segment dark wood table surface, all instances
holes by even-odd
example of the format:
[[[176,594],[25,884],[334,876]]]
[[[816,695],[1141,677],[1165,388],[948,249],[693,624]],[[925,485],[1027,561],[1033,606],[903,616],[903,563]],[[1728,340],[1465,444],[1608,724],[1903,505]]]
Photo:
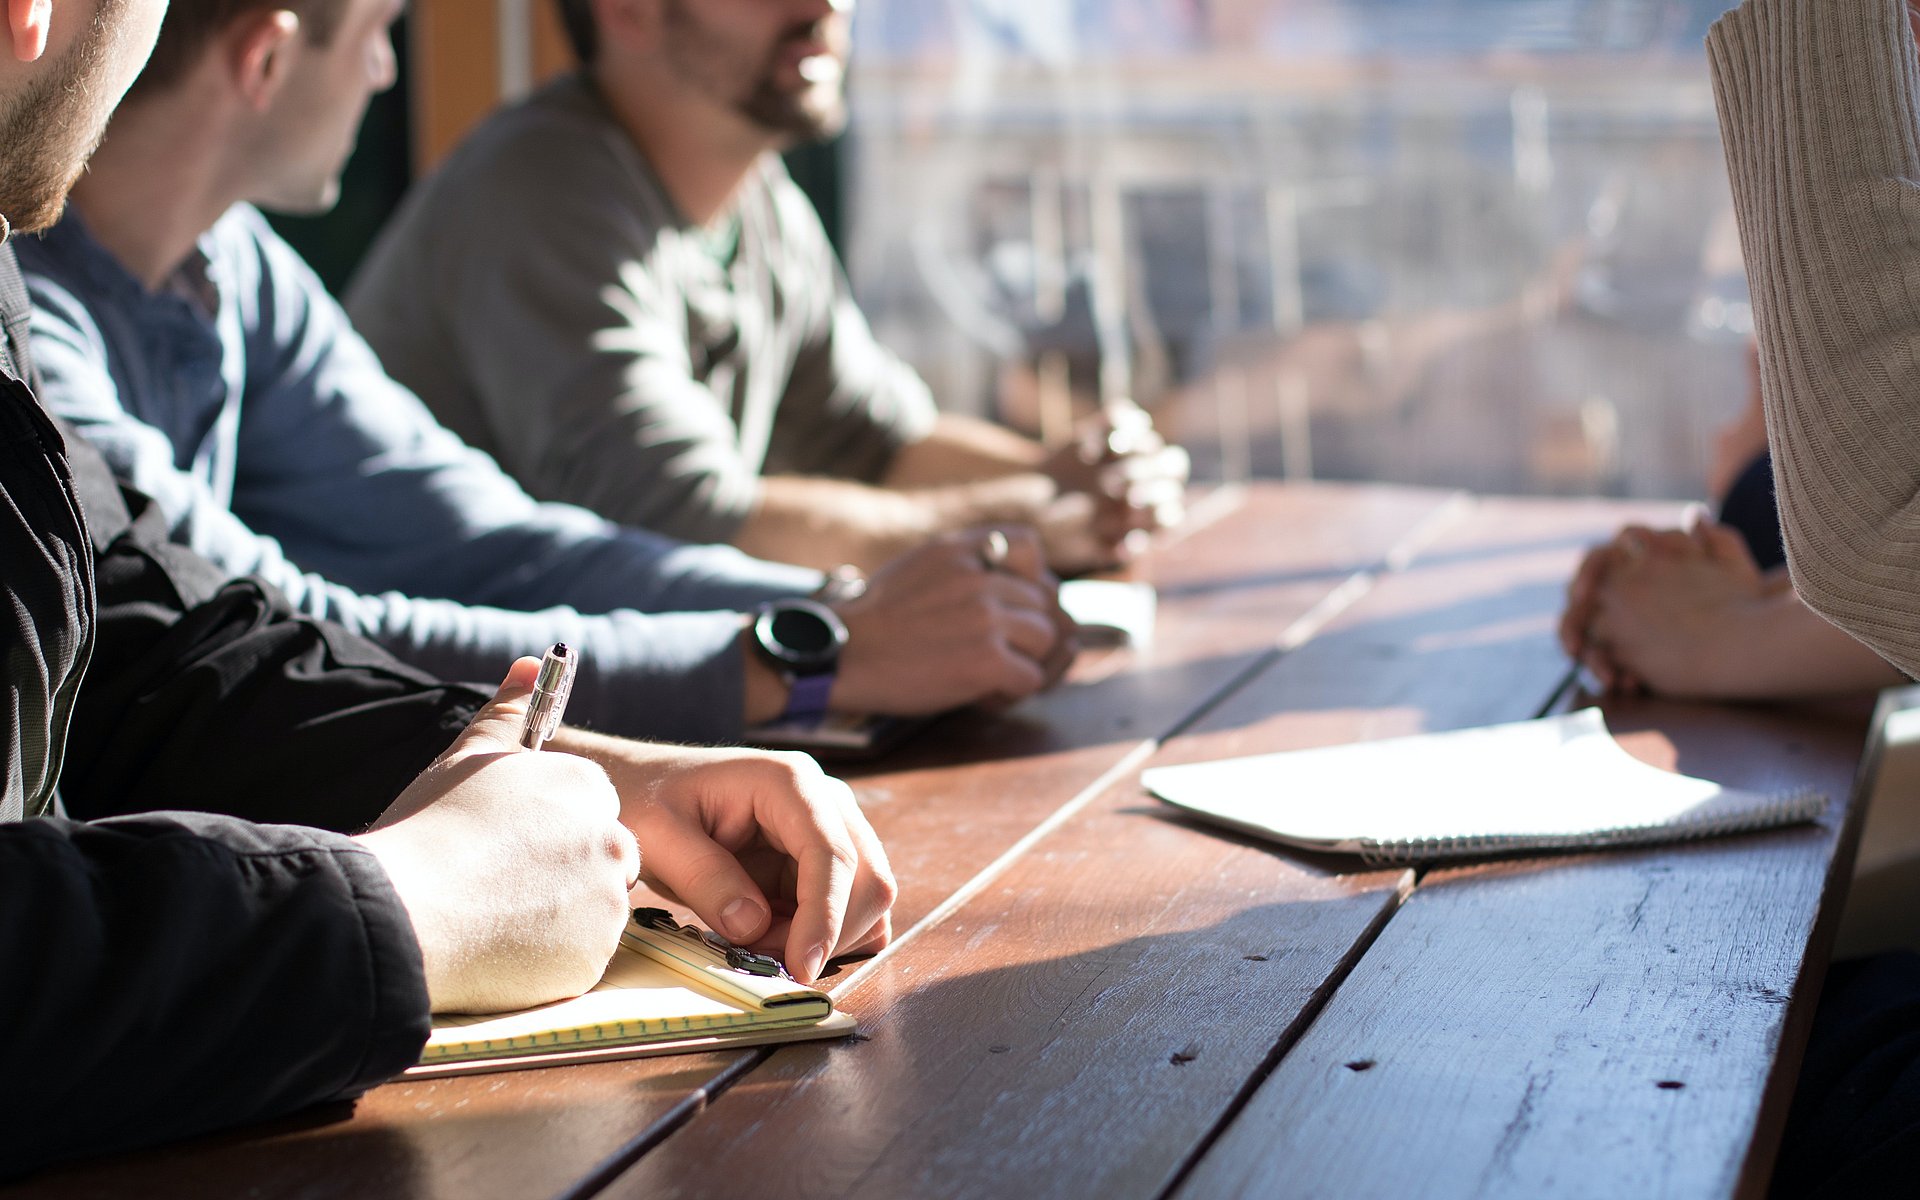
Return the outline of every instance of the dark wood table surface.
[[[954,715],[883,761],[848,772],[903,880],[893,947],[836,975],[835,995],[863,1023],[859,1039],[399,1084],[297,1118],[52,1172],[0,1197],[708,1197],[1727,1196],[1763,1190],[1850,869],[1859,816],[1847,802],[1867,711],[1613,702],[1607,716],[1626,747],[1647,761],[1741,787],[1819,787],[1835,800],[1818,825],[1696,844],[1412,871],[1297,855],[1185,822],[1141,793],[1142,767],[1530,718],[1578,702],[1551,632],[1564,582],[1583,547],[1629,519],[1671,519],[1672,506],[1480,497],[1388,486],[1260,485],[1212,492],[1136,572],[1160,589],[1160,624],[1152,647],[1086,654],[1062,688],[1003,714]]]

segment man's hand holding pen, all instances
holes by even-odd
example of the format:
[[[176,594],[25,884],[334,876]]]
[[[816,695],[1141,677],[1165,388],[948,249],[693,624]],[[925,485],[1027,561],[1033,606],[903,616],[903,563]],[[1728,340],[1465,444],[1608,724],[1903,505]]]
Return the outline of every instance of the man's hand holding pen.
[[[525,657],[515,663],[493,698],[437,761],[419,776],[358,841],[378,858],[409,916],[421,953],[427,989],[433,1011],[501,1011],[576,995],[595,984],[617,945],[641,863],[635,838],[620,821],[621,803],[603,768],[569,754],[527,753],[521,744],[539,663]]]
[[[435,1012],[501,1011],[577,995],[598,981],[627,921],[645,850],[646,882],[689,905],[703,922],[740,944],[779,956],[801,982],[813,982],[831,957],[880,949],[891,938],[890,910],[896,890],[886,856],[850,791],[803,755],[656,745],[557,728],[574,663],[573,651],[557,645],[543,664],[529,657],[516,661],[494,697],[450,746],[357,841],[380,860],[414,927],[431,1004]]]

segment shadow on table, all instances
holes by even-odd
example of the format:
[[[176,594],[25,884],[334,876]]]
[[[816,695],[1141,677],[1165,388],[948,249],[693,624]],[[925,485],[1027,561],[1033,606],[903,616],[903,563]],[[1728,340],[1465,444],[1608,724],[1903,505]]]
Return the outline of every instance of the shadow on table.
[[[172,1144],[51,1170],[13,1186],[0,1186],[0,1200],[119,1200],[133,1194],[145,1200],[241,1195],[263,1200],[278,1197],[406,1197],[410,1199],[556,1195],[698,1091],[748,1050],[401,1084],[376,1090],[354,1102],[314,1106],[288,1117]]]

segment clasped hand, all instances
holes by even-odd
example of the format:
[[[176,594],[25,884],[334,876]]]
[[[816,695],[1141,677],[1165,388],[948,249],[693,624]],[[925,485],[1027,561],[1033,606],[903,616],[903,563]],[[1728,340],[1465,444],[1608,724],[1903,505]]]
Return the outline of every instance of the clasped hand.
[[[1184,448],[1167,444],[1144,409],[1124,401],[1083,422],[1073,439],[1049,456],[1044,469],[1060,491],[1038,520],[1050,565],[1069,574],[1109,567],[1129,561],[1145,534],[1180,523],[1184,516],[1184,498],[1191,462]]]
[[[1678,697],[1730,694],[1725,675],[1736,661],[1756,648],[1736,645],[1742,618],[1775,587],[1760,571],[1737,531],[1703,520],[1684,530],[1655,530],[1639,526],[1626,527],[1612,541],[1589,551],[1570,584],[1559,630],[1562,647],[1609,691],[1652,691]]]

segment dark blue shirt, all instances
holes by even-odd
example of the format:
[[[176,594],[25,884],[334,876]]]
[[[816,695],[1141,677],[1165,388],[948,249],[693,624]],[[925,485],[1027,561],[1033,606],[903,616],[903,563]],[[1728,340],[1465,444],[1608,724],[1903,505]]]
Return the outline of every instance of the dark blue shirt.
[[[571,506],[536,502],[486,457],[440,426],[411,393],[391,379],[304,261],[248,206],[237,206],[200,240],[198,251],[159,291],[147,291],[73,216],[19,252],[35,302],[33,341],[48,405],[99,447],[119,475],[159,501],[176,537],[233,574],[256,574],[283,590],[301,613],[338,622],[441,677],[494,681],[512,659],[562,639],[585,649],[569,717],[614,732],[701,741],[733,739],[741,728],[742,688],[738,611],[817,587],[817,573],[755,560],[726,547],[695,547],[610,522]]]

